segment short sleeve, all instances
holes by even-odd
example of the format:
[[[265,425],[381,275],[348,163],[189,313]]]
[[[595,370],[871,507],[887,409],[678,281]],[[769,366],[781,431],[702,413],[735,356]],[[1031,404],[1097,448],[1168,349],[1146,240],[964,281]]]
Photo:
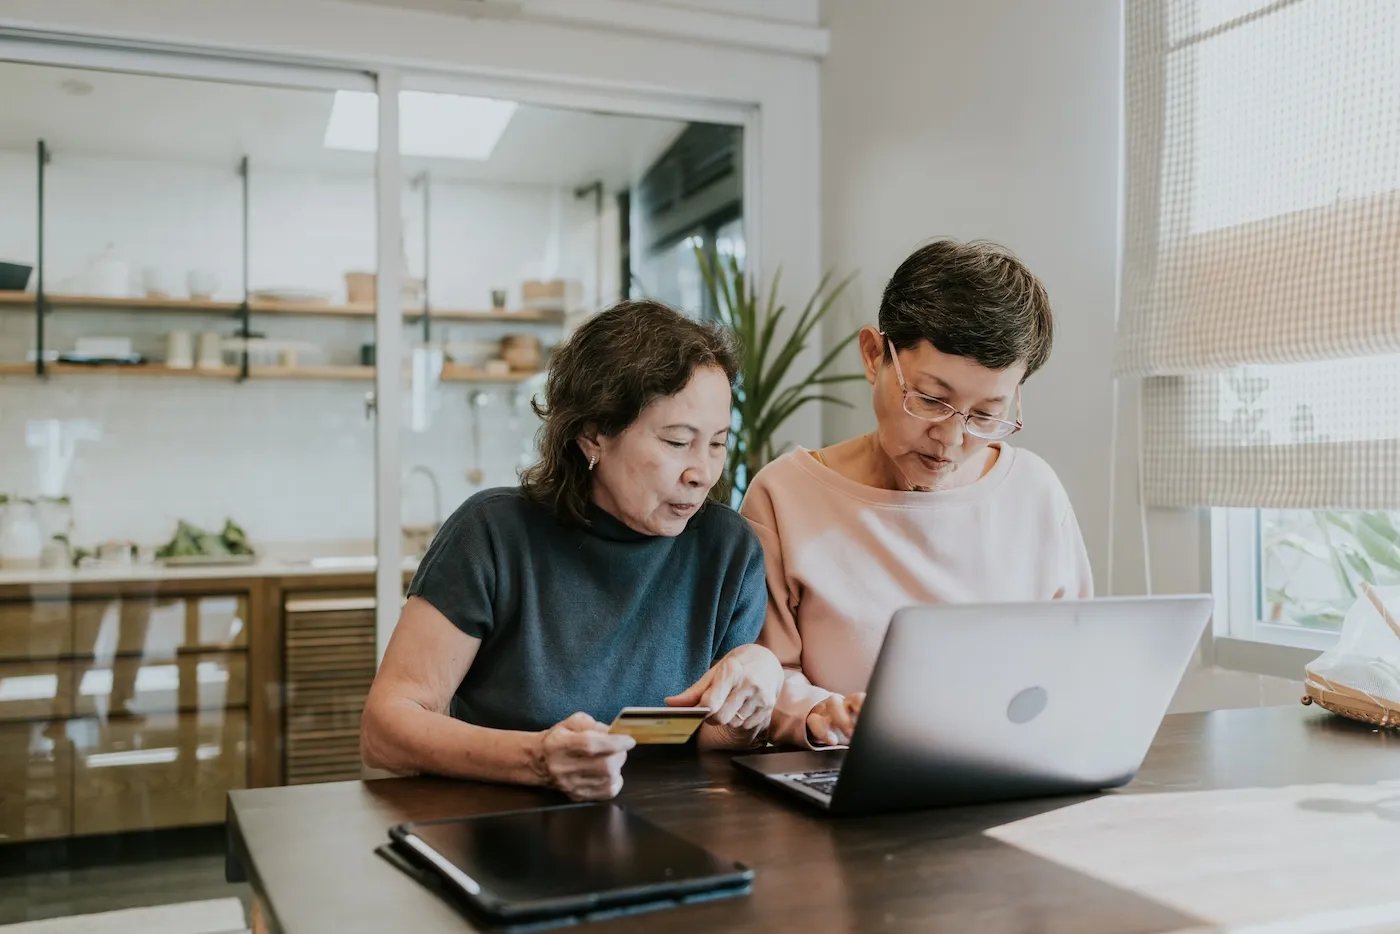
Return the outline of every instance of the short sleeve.
[[[462,505],[444,524],[428,549],[408,589],[408,594],[425,600],[468,636],[483,640],[492,631],[495,620],[494,605],[497,571],[487,503],[475,497]]]
[[[744,568],[738,598],[713,662],[716,662],[737,647],[754,643],[758,638],[764,624],[768,597],[767,592],[763,551],[755,540]]]

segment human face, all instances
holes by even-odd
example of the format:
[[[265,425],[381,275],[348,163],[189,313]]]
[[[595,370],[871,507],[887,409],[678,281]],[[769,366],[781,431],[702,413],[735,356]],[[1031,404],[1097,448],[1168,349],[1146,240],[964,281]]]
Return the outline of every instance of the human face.
[[[1019,386],[1025,375],[1025,365],[1019,363],[1002,370],[991,370],[970,358],[941,353],[926,340],[897,349],[899,368],[883,357],[887,340],[872,327],[861,333],[860,342],[868,380],[873,384],[878,446],[908,486],[923,490],[963,482],[952,477],[965,464],[983,464],[983,453],[990,441],[968,433],[966,419],[958,414],[936,423],[911,416],[905,407],[905,391],[935,400],[974,417],[980,415],[1016,422],[1019,417]]]
[[[712,366],[698,368],[684,388],[674,395],[653,400],[632,424],[615,436],[580,437],[579,443],[585,457],[598,457],[593,472],[593,502],[636,532],[657,536],[679,536],[723,474],[730,423],[730,385],[723,371]]]

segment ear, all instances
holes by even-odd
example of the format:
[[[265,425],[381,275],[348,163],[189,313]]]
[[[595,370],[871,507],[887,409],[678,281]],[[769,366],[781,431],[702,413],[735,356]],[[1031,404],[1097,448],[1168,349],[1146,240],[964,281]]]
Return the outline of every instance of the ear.
[[[600,457],[602,452],[599,434],[595,426],[590,425],[575,439],[585,459],[591,460]]]
[[[873,385],[876,381],[880,367],[883,361],[885,342],[878,329],[872,326],[863,327],[859,334],[858,342],[865,370],[865,374],[868,382]]]

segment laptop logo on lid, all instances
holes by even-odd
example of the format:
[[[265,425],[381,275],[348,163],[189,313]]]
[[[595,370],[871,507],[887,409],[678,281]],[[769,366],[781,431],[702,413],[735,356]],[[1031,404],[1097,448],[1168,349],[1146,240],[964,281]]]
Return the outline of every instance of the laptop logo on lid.
[[[1048,694],[1044,688],[1036,686],[1022,690],[1012,698],[1007,708],[1007,716],[1010,721],[1016,724],[1023,724],[1029,722],[1041,714],[1045,709],[1048,703]]]

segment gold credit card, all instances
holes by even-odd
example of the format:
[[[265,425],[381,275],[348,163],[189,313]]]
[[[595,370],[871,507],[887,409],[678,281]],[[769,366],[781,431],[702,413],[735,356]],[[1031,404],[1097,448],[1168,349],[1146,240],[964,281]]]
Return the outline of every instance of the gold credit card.
[[[625,707],[617,716],[609,728],[610,733],[632,736],[638,744],[683,744],[689,740],[711,712],[710,708],[700,707]]]

